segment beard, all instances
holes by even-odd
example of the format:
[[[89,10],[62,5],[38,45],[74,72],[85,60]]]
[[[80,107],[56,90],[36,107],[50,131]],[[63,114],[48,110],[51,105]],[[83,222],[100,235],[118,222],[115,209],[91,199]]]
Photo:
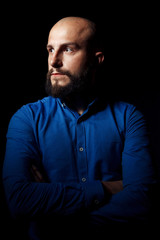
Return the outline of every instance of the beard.
[[[58,84],[58,80],[55,79],[55,83],[56,84],[52,85],[51,78],[51,73],[53,72],[52,68],[47,74],[45,88],[47,94],[55,98],[61,98],[63,99],[71,95],[78,94],[82,94],[86,93],[90,88],[91,90],[91,84],[93,68],[93,64],[90,64],[82,73],[78,75],[74,75],[72,74],[68,71],[63,71],[59,69],[58,68],[58,72],[63,74],[67,76],[70,80],[68,84],[65,86],[61,86]]]

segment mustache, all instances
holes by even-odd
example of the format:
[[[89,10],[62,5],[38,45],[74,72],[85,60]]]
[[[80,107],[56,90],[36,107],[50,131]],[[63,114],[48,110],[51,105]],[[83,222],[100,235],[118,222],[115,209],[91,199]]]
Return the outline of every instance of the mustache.
[[[71,77],[72,76],[69,71],[64,70],[60,70],[60,69],[57,71],[52,70],[54,69],[50,69],[47,74],[48,77],[50,77],[52,73],[53,75],[54,72],[66,75],[69,77]]]

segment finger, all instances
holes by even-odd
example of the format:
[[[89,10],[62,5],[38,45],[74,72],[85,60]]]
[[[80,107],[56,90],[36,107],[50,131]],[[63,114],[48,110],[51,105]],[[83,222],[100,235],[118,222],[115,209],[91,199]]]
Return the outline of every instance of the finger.
[[[111,194],[115,194],[122,190],[123,190],[123,183],[120,179],[119,181],[103,181],[102,183],[104,187],[104,189],[105,189]]]
[[[33,176],[36,182],[44,182],[44,179],[42,175],[38,169],[35,165],[32,165],[31,170]]]

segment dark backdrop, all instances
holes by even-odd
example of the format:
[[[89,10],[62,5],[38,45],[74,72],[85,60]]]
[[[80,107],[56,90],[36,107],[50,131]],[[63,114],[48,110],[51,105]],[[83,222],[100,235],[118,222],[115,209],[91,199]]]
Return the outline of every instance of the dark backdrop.
[[[143,112],[148,122],[151,134],[152,144],[158,179],[160,175],[160,155],[159,151],[160,141],[159,137],[160,131],[159,123],[160,121],[160,99],[158,53],[158,22],[157,7],[148,5],[115,5],[89,4],[86,8],[86,3],[82,2],[73,7],[73,2],[62,6],[54,3],[49,3],[44,6],[36,5],[19,4],[5,5],[1,8],[2,17],[1,22],[1,63],[0,114],[0,144],[1,148],[0,155],[0,165],[2,170],[5,147],[5,137],[9,121],[14,112],[24,104],[35,101],[46,96],[44,89],[45,78],[47,70],[47,54],[46,47],[49,30],[56,21],[63,17],[72,15],[86,17],[96,21],[102,25],[104,33],[105,51],[105,67],[103,75],[104,79],[103,83],[107,94],[108,88],[111,95],[134,104]],[[10,228],[13,235],[15,234],[13,221],[10,219],[4,198],[2,183],[1,184],[0,198],[1,226],[7,237]],[[114,92],[111,88],[114,87]]]

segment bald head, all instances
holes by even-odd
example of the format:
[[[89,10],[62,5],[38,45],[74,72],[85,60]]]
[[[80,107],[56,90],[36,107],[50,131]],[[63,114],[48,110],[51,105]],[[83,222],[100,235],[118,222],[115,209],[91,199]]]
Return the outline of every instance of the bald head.
[[[49,34],[47,47],[48,53],[48,61],[49,71],[48,75],[49,91],[51,90],[53,96],[59,96],[63,97],[75,92],[84,90],[95,85],[94,79],[95,74],[98,67],[103,61],[104,57],[102,52],[98,50],[95,46],[96,26],[94,23],[87,19],[79,17],[67,17],[58,21],[51,29]]]
[[[66,17],[59,20],[55,25],[67,23],[69,24],[70,23],[74,23],[78,25],[82,24],[86,26],[86,28],[93,28],[94,30],[95,26],[95,23],[91,21],[88,19],[80,17],[74,17],[70,16],[72,17]]]
[[[80,17],[65,17],[60,20],[54,25],[50,31],[49,35],[49,39],[52,37],[60,36],[59,39],[64,37],[64,35],[73,40],[73,41],[77,39],[82,42],[83,41],[88,41],[94,38],[94,36],[96,32],[96,27],[95,23],[87,19]]]

